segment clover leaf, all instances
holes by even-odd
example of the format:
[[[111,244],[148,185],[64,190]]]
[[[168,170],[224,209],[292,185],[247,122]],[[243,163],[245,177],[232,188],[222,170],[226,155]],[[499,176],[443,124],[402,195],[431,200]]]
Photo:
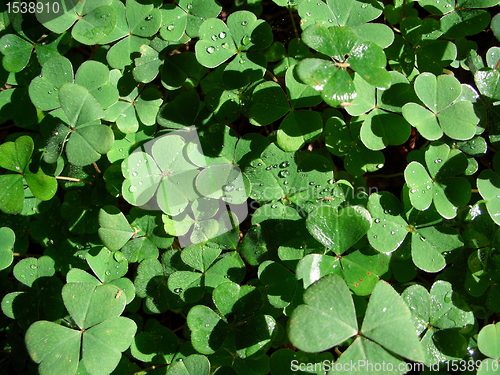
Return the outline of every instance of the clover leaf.
[[[374,151],[367,148],[360,139],[360,132],[363,122],[360,120],[353,119],[351,123],[347,124],[339,117],[333,116],[327,119],[324,130],[325,142],[328,149],[332,154],[339,156],[345,156],[344,160],[346,171],[355,176],[364,174],[366,172],[372,172],[384,167],[385,158],[383,153],[379,151]]]
[[[212,354],[223,345],[228,335],[232,338],[233,344],[225,349],[243,358],[258,357],[264,353],[271,344],[271,338],[276,328],[276,321],[270,315],[256,315],[253,320],[247,321],[243,320],[247,309],[255,310],[255,304],[260,302],[260,296],[255,288],[251,286],[240,286],[231,282],[227,282],[219,285],[213,292],[213,298],[215,305],[219,311],[220,315],[213,310],[205,306],[195,306],[188,312],[187,323],[192,333],[193,345],[197,351],[203,354]],[[252,338],[242,340],[241,337]]]
[[[105,113],[92,95],[85,87],[71,83],[66,83],[61,86],[58,92],[59,100],[61,107],[51,112],[45,119],[53,130],[48,139],[47,149],[43,159],[49,163],[55,163],[61,154],[63,148],[66,144],[66,155],[71,163],[78,166],[90,165],[111,149],[114,138],[112,130],[107,126],[101,124],[100,119],[104,117]]]
[[[125,295],[120,295],[117,287],[110,285],[97,286],[89,283],[68,283],[63,288],[62,294],[64,303],[78,329],[68,328],[49,321],[38,321],[32,324],[26,334],[26,344],[29,354],[35,362],[40,364],[39,368],[40,374],[60,373],[75,374],[80,359],[88,371],[97,374],[109,373],[115,369],[121,357],[121,352],[125,351],[130,345],[137,329],[135,322],[130,319],[119,316],[125,308]]]
[[[15,174],[5,174],[0,177],[0,186],[2,186],[2,192],[0,196],[0,209],[7,213],[19,213],[23,211],[24,197],[24,180],[33,195],[38,199],[45,201],[50,200],[55,194],[57,190],[57,182],[54,177],[45,175],[40,168],[35,174],[29,168],[29,164],[31,160],[34,149],[34,143],[32,138],[28,136],[21,136],[13,142],[6,142],[0,145],[0,166],[10,171],[15,172]]]
[[[441,138],[444,134],[453,139],[462,140],[467,140],[472,138],[476,132],[476,126],[479,120],[475,114],[471,102],[458,100],[462,90],[459,81],[454,77],[447,75],[441,75],[437,77],[431,73],[422,73],[415,80],[414,87],[417,95],[427,108],[415,103],[408,103],[403,108],[403,115],[407,121],[419,131],[423,136],[429,140],[436,140]]]
[[[437,210],[444,218],[453,218],[457,215],[458,206],[465,204],[469,201],[471,193],[470,184],[464,178],[454,177],[458,174],[463,173],[467,167],[467,161],[464,154],[457,150],[450,150],[449,146],[440,142],[436,142],[431,144],[425,154],[425,163],[427,167],[428,173],[423,165],[416,161],[411,162],[405,170],[405,179],[408,185],[410,194],[410,200],[413,206],[419,210],[426,210],[433,201]]]
[[[480,173],[478,179],[477,184],[479,192],[486,201],[486,207],[490,216],[497,225],[500,223],[500,208],[498,198],[500,194],[500,178],[497,173],[491,170],[485,170]]]
[[[461,248],[463,244],[456,230],[437,225],[442,220],[432,205],[427,211],[419,211],[412,208],[406,197],[404,209],[395,196],[387,192],[373,193],[369,198],[368,207],[374,222],[367,235],[370,245],[380,252],[385,253],[394,251],[402,246],[404,240],[408,241],[411,249],[411,258],[417,267],[428,272],[438,272],[446,266],[445,253]],[[408,233],[411,233],[411,237],[407,238]]]
[[[334,62],[317,59],[305,59],[298,66],[297,73],[301,80],[311,86],[317,91],[321,91],[321,95],[327,104],[337,108],[342,103],[352,101],[356,96],[352,79],[346,68],[352,69],[371,85],[384,88],[389,88],[391,80],[389,73],[385,70],[386,58],[382,48],[371,42],[362,41],[350,28],[334,26],[329,27],[319,24],[309,26],[304,30],[303,35],[304,43],[316,50],[333,58]]]
[[[116,14],[111,6],[110,8],[111,0],[101,0],[97,1],[85,0],[58,16],[51,19],[46,19],[49,12],[36,12],[37,18],[50,30],[56,33],[61,33],[73,26],[72,33],[72,37],[81,43],[90,45],[99,43],[111,33],[115,27],[116,23]]]
[[[263,20],[258,20],[253,13],[246,11],[239,11],[230,15],[227,20],[227,25],[220,20],[211,18],[205,21],[200,28],[200,39],[195,45],[196,57],[204,67],[215,68],[235,55],[238,56],[224,69],[225,82],[235,88],[241,87],[252,81],[258,80],[263,76],[267,63],[262,53],[257,51],[269,46],[272,42],[270,26]]]
[[[455,291],[452,290],[452,285],[445,281],[437,281],[432,286],[429,293],[425,288],[420,285],[414,285],[407,288],[402,294],[405,302],[410,308],[413,321],[418,335],[422,337],[421,342],[426,351],[426,358],[424,363],[428,366],[437,361],[447,360],[458,357],[447,355],[439,341],[440,336],[444,339],[448,340],[450,339],[456,342],[465,341],[463,336],[472,325],[473,323],[473,315],[469,308]],[[447,334],[452,336],[449,338],[445,338]]]
[[[24,286],[23,290],[10,293],[5,295],[2,301],[2,310],[9,318],[18,320],[22,327],[26,329],[32,323],[42,318],[53,320],[60,318],[64,310],[60,295],[62,287],[62,282],[55,277],[54,260],[47,256],[43,256],[38,259],[31,258],[23,259],[14,266],[13,273],[16,279]]]
[[[339,360],[341,363],[357,357],[360,351],[365,351],[366,358],[382,356],[391,362],[399,361],[385,350],[389,350],[406,358],[418,361],[424,361],[424,353],[416,335],[409,310],[401,297],[390,285],[383,281],[377,283],[369,300],[364,321],[359,332],[355,307],[347,286],[340,276],[334,274],[325,276],[307,289],[304,296],[304,304],[295,309],[289,322],[289,337],[294,345],[307,352],[318,352],[326,350],[343,342],[348,338],[359,335]],[[311,317],[327,315],[328,319],[313,318],[314,324],[304,325],[305,320],[311,321]],[[397,334],[389,334],[396,320],[400,328]]]

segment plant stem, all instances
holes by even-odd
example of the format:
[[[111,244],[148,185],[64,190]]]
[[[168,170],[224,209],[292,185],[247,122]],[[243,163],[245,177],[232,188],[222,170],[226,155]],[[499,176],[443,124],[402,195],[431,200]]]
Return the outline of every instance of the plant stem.
[[[99,174],[103,174],[102,173],[95,162],[94,161],[93,165],[96,170]]]
[[[500,66],[500,59],[499,59],[494,69],[497,70],[498,70],[498,69]]]
[[[56,176],[55,178],[59,180],[63,180],[75,182],[82,182],[89,185],[92,185],[92,182],[75,178],[68,177],[62,176]]]
[[[289,13],[291,18],[294,31],[296,38],[300,40],[300,37],[297,29],[295,23],[295,21],[291,8],[288,6]]]

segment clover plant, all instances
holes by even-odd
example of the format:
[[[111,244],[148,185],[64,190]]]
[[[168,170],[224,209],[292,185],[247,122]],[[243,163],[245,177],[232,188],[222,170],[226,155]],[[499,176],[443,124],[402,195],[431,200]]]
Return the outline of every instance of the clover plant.
[[[85,0],[7,1],[0,3],[0,196],[1,374],[96,375],[114,374],[223,375],[466,373],[482,375],[500,373],[500,153],[500,0]]]

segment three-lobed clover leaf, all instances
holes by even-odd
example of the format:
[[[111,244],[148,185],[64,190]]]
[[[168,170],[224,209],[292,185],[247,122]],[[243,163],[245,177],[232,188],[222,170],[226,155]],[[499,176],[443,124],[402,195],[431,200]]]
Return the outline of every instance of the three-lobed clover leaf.
[[[362,40],[348,27],[331,26],[319,24],[314,24],[305,29],[303,33],[303,40],[308,46],[324,54],[333,58],[334,62],[327,61],[320,59],[305,59],[298,64],[297,73],[301,80],[320,92],[321,96],[327,104],[336,107],[343,103],[352,101],[357,95],[352,78],[347,69],[351,69],[356,72],[371,85],[387,89],[391,83],[391,77],[385,69],[386,59],[383,49],[374,43]]]
[[[227,20],[227,26],[223,21],[213,18],[207,20],[200,26],[200,38],[195,47],[196,57],[203,66],[210,68],[217,67],[235,55],[237,56],[226,67],[223,75],[225,83],[234,88],[240,88],[253,81],[260,79],[264,75],[267,63],[263,54],[259,51],[269,46],[272,41],[272,32],[267,22],[258,19],[253,13],[246,11],[238,11],[230,15]]]
[[[409,189],[411,205],[419,210],[427,210],[433,201],[436,209],[444,218],[451,219],[457,215],[458,207],[464,205],[470,200],[471,194],[471,190],[469,182],[464,178],[455,176],[464,172],[467,167],[467,159],[463,153],[456,149],[450,149],[449,146],[441,142],[433,142],[425,152],[425,163],[427,170],[419,161],[412,161],[406,168],[404,173],[405,179]]]
[[[455,358],[462,358],[465,353],[467,346],[464,336],[474,323],[474,316],[470,309],[457,292],[452,289],[452,285],[445,281],[436,281],[428,291],[422,285],[413,285],[405,289],[401,296],[410,308],[411,313],[416,332],[421,338],[421,344],[425,348],[426,354],[424,363],[428,366],[438,361],[451,360]],[[450,349],[458,347],[456,355],[450,355]]]
[[[412,261],[417,267],[427,272],[438,272],[446,266],[445,253],[461,248],[463,243],[455,229],[437,225],[442,219],[433,206],[429,207],[426,211],[419,211],[412,207],[405,195],[404,208],[395,196],[388,192],[371,193],[368,203],[368,209],[373,219],[373,224],[367,234],[368,241],[373,248],[382,253],[393,252],[402,246],[405,240],[410,243]]]
[[[403,117],[423,135],[428,140],[438,140],[444,135],[457,140],[467,140],[472,138],[476,133],[476,126],[479,122],[474,110],[471,102],[459,99],[462,89],[459,81],[452,76],[444,74],[436,77],[433,73],[422,73],[415,80],[414,85],[415,91],[418,97],[424,104],[426,108],[416,103],[407,103],[403,108]]]
[[[37,11],[36,15],[40,22],[43,22],[44,26],[55,33],[61,33],[73,26],[72,33],[72,37],[79,42],[83,44],[92,45],[99,43],[113,31],[117,23],[117,18],[115,12],[111,6],[112,0],[83,0],[73,7],[65,11],[66,4],[57,7],[62,13],[56,17],[47,17],[49,12],[41,12]]]
[[[354,336],[358,336],[340,358],[338,363],[346,363],[354,359],[362,358],[372,361],[383,357],[387,362],[394,363],[395,369],[400,360],[393,356],[389,351],[414,361],[423,361],[425,357],[412,322],[410,312],[400,295],[387,283],[381,280],[377,283],[369,300],[361,330],[358,330],[358,325],[354,303],[348,287],[340,276],[334,274],[325,276],[308,288],[304,295],[304,304],[297,307],[290,318],[288,325],[288,332],[291,342],[298,348],[307,352],[320,352],[337,345]],[[398,324],[398,331],[394,332],[394,324]]]
[[[0,167],[5,168],[15,174],[5,174],[0,176],[0,209],[4,212],[14,214],[23,212],[24,201],[24,180],[33,195],[38,199],[45,201],[50,200],[55,194],[57,190],[57,182],[55,178],[47,175],[40,169],[35,173],[30,170],[29,166],[32,159],[34,148],[34,144],[33,139],[29,136],[22,136],[13,141],[5,142],[0,147]]]
[[[94,374],[104,374],[112,372],[120,361],[121,353],[129,347],[137,329],[135,322],[130,319],[120,316],[125,307],[126,301],[125,295],[119,293],[119,289],[112,285],[97,285],[90,283],[68,283],[63,287],[62,295],[65,306],[76,325],[77,329],[68,328],[49,321],[38,321],[32,324],[26,333],[26,346],[31,357],[39,366],[39,374],[51,374],[55,373],[76,374],[80,360],[87,370]]]
[[[45,119],[47,123],[46,133],[50,131],[44,160],[49,163],[57,162],[65,145],[67,158],[70,163],[77,166],[86,166],[100,159],[101,155],[107,153],[113,145],[114,136],[110,127],[101,124],[100,119],[106,116],[101,106],[87,88],[73,83],[65,83],[58,89],[58,97],[61,107],[51,112]]]
[[[271,341],[276,332],[277,326],[275,319],[269,315],[255,314],[261,302],[261,295],[255,287],[247,285],[240,286],[232,282],[224,282],[213,290],[213,300],[218,312],[206,306],[195,306],[188,312],[187,323],[191,331],[192,342],[194,349],[203,354],[209,354],[213,353],[222,346],[227,350],[243,359],[252,357],[257,358],[263,355],[271,345]],[[253,319],[246,320],[246,316],[254,311]]]

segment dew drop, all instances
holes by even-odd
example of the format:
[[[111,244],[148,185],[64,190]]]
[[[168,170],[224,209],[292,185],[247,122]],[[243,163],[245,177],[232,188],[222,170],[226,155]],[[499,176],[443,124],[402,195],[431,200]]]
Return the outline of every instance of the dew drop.
[[[133,193],[137,191],[137,188],[134,186],[130,186],[129,189],[130,192]]]
[[[175,291],[174,292],[178,294],[182,293],[183,289],[181,288],[177,288],[173,290]]]
[[[378,219],[375,219],[375,223],[378,223],[376,224],[380,223],[380,219],[376,218]]]
[[[247,61],[244,59],[240,59],[239,63],[241,64],[245,64]]]
[[[282,168],[285,168],[289,166],[291,164],[287,161],[280,164],[281,169]]]
[[[437,159],[433,162],[436,163],[440,163],[443,161],[441,159]]]
[[[269,167],[266,167],[267,172],[268,171],[272,169],[272,166],[267,166]]]
[[[284,185],[288,185],[289,183],[289,181],[284,181]]]
[[[284,178],[288,176],[289,175],[289,171],[285,170],[281,170],[278,174],[279,177]]]
[[[210,38],[214,41],[216,41],[218,39],[217,35],[214,35]]]
[[[246,21],[245,21],[241,22],[242,27],[243,26],[245,26],[249,23]]]
[[[30,268],[34,270],[35,269],[38,267],[34,264],[33,264],[29,266],[31,267]]]
[[[309,182],[309,186],[310,184],[311,186],[315,185],[315,182]]]
[[[375,235],[372,237],[375,239],[379,238]]]
[[[224,39],[226,37],[226,33],[224,32],[222,32],[219,34],[219,38]]]
[[[208,50],[206,50],[208,54],[213,54],[211,53],[215,52],[215,48],[212,46],[211,46],[206,49]]]
[[[277,204],[274,204],[270,207],[274,209],[277,208]]]
[[[229,48],[229,44],[228,43],[224,43],[220,46],[222,46],[222,48],[227,49]]]
[[[168,25],[167,28],[168,31],[173,31],[175,29],[175,25],[171,24],[172,25]]]
[[[249,35],[245,35],[242,39],[241,43],[246,46],[251,43],[251,39],[252,40],[250,36]]]
[[[145,20],[148,21],[152,20],[153,18],[153,16],[152,15],[148,15]]]
[[[132,176],[136,177],[138,174],[138,173],[134,171],[132,174]]]

